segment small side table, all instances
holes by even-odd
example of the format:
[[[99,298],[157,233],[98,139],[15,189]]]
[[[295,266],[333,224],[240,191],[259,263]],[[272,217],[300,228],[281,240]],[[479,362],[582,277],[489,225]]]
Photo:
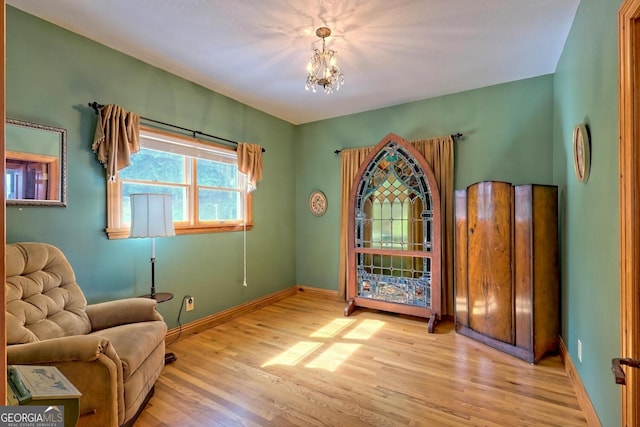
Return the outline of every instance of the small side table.
[[[54,366],[16,365],[9,365],[7,375],[7,398],[9,405],[22,406],[64,406],[64,427],[75,427],[79,418],[79,400],[82,395],[76,387]]]
[[[171,293],[167,292],[158,292],[160,293],[156,293],[154,299],[159,303],[165,302],[171,300],[175,296]],[[144,294],[146,295],[142,295],[139,297],[146,298],[152,298],[150,294]]]
[[[150,294],[141,295],[140,298],[150,298],[154,299],[159,303],[165,302],[173,299],[174,295],[168,292],[159,292],[154,295],[156,296],[152,298]],[[172,363],[176,361],[176,357],[174,353],[170,352],[165,354],[165,365]]]

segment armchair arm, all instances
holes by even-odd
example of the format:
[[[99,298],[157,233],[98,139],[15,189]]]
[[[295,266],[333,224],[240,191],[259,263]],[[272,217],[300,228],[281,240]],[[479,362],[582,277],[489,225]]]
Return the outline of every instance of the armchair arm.
[[[89,425],[115,427],[121,425],[124,420],[124,401],[122,363],[107,338],[95,335],[77,335],[23,344],[7,345],[7,358],[8,364],[35,365],[47,365],[56,366],[62,373],[82,394],[80,401],[80,415],[92,414],[84,425]]]
[[[106,355],[115,362],[120,361],[118,357],[107,338],[89,335],[78,335],[52,339],[31,343],[11,345],[7,346],[7,358],[8,364],[49,364],[61,362],[70,362],[74,361],[89,362],[96,360],[102,354]]]
[[[157,303],[154,299],[146,298],[128,298],[123,299],[88,305],[86,311],[92,326],[92,331],[97,331],[116,326],[132,323],[159,320],[164,320],[162,316],[156,309]]]

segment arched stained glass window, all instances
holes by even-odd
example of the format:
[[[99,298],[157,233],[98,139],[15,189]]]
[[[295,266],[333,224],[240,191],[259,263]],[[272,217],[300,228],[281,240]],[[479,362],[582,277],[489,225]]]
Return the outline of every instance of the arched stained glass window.
[[[428,330],[432,331],[440,311],[440,227],[439,194],[432,171],[422,156],[409,143],[392,134],[381,141],[373,150],[361,167],[352,189],[352,210],[350,221],[350,265],[348,293],[349,303],[344,313],[349,314],[358,306],[373,308],[430,318]]]

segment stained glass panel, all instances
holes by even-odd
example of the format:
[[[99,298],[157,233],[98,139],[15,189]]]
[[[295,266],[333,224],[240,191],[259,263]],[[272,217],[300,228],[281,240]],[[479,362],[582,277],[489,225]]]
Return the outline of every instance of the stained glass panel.
[[[357,257],[357,276],[358,296],[405,304],[431,307],[431,261],[429,253],[432,249],[433,235],[433,205],[428,180],[416,159],[400,145],[392,141],[376,155],[363,175],[357,190],[355,209],[356,218],[355,225],[356,248],[364,248],[385,251],[384,254],[359,253]],[[416,256],[415,251],[424,252],[424,256]],[[414,251],[412,255],[402,254],[406,251]]]

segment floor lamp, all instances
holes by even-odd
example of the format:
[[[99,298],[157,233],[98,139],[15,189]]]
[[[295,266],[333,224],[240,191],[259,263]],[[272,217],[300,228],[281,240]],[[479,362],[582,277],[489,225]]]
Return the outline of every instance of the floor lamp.
[[[131,216],[130,237],[135,238],[151,238],[151,289],[149,294],[142,296],[154,299],[159,303],[169,300],[174,297],[172,293],[156,293],[155,280],[155,237],[162,237],[175,236],[175,232],[172,217],[172,196],[169,194],[155,194],[145,193],[143,194],[130,194],[131,206]],[[165,353],[165,364],[174,362],[176,359],[175,353]]]
[[[146,193],[142,194],[130,194],[131,206],[131,220],[130,237],[135,238],[151,238],[151,291],[147,296],[156,300],[157,297],[155,285],[155,237],[162,237],[175,236],[175,232],[172,217],[172,194],[155,194]]]

